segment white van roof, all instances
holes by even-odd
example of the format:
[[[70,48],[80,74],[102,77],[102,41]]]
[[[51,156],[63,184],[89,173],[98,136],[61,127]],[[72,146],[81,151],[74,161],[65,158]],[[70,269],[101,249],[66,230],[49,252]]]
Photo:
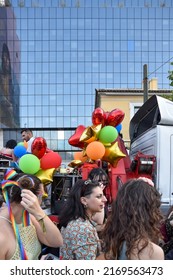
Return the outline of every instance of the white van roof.
[[[160,96],[154,95],[151,97],[144,103],[131,120],[129,129],[130,137],[131,142],[132,142],[142,134],[149,129],[157,125],[162,125],[173,126],[173,102],[167,99]]]

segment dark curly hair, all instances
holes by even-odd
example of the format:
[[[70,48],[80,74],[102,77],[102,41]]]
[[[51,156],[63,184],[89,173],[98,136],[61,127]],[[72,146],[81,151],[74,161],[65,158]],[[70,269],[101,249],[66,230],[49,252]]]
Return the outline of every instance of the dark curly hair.
[[[130,259],[131,254],[137,249],[138,255],[139,260],[140,258],[140,254],[150,241],[156,243],[158,243],[160,236],[161,238],[160,228],[160,224],[163,218],[160,210],[161,198],[160,194],[155,187],[152,187],[142,179],[132,179],[127,181],[118,192],[116,199],[112,202],[112,211],[109,216],[106,224],[104,229],[102,233],[103,244],[103,248],[105,259],[119,259],[123,244],[126,243],[126,253],[127,259]]]
[[[7,148],[14,149],[14,148],[17,144],[16,140],[12,139],[11,139],[7,141],[5,147]]]

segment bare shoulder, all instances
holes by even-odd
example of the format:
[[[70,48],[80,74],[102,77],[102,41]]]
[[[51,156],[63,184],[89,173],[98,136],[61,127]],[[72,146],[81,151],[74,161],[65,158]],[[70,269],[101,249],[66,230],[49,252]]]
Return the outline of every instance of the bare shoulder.
[[[164,253],[162,248],[154,243],[152,243],[153,248],[152,259],[155,260],[164,260]]]
[[[134,260],[138,259],[143,260],[164,260],[164,253],[162,248],[156,244],[152,242],[149,242],[147,246],[141,250],[138,257],[138,252],[134,252],[136,253],[135,254],[131,255],[131,259]],[[137,250],[140,251],[138,250],[142,248],[140,248]]]
[[[3,246],[4,242],[5,240],[6,242],[6,238],[7,238],[5,233],[1,231],[0,232],[0,249],[2,244]]]
[[[7,242],[7,238],[6,234],[5,234],[2,232],[0,232],[0,249],[1,247],[0,254],[0,260],[5,260],[5,258],[7,251],[7,246],[5,245],[9,242]]]
[[[0,247],[1,249],[1,244],[3,244],[4,240],[7,240],[7,236],[9,236],[9,229],[11,228],[11,224],[9,222],[7,217],[5,216],[7,215],[1,215],[0,222]],[[2,212],[1,210],[0,215]]]
[[[96,259],[97,260],[105,260],[104,253],[103,253],[99,255]]]

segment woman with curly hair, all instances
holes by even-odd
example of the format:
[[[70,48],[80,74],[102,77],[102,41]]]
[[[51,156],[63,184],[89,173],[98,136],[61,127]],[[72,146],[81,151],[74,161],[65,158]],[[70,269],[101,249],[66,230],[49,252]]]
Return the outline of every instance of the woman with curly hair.
[[[96,259],[101,260],[124,260],[122,259],[131,260],[160,260],[164,259],[164,254],[162,248],[156,244],[158,244],[161,237],[160,232],[160,224],[163,218],[161,212],[160,213],[161,196],[157,190],[146,181],[142,179],[132,179],[126,182],[119,191],[115,200],[112,204],[112,211],[109,216],[102,234],[102,238],[104,243],[103,248],[103,253]]]

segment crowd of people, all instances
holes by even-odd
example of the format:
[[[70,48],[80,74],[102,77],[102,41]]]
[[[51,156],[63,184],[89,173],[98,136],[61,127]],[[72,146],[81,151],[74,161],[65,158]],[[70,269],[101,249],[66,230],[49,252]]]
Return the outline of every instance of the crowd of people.
[[[53,248],[55,254],[58,258],[66,260],[162,260],[173,259],[173,205],[169,211],[165,218],[161,211],[161,196],[150,179],[145,178],[131,179],[124,183],[118,191],[117,197],[113,200],[110,213],[106,210],[107,204],[107,200],[105,194],[105,189],[109,183],[109,179],[108,175],[103,168],[97,167],[92,169],[88,175],[88,180],[78,179],[71,189],[67,200],[63,208],[58,217],[59,222],[56,226],[41,206],[44,189],[43,183],[34,175],[17,172],[15,169],[9,168],[5,173],[1,185],[2,194],[0,198],[0,260],[18,260],[22,259],[26,260],[47,259],[45,248]],[[21,132],[23,141],[32,142],[34,138],[31,130],[26,129]],[[27,148],[31,149],[30,144]]]

